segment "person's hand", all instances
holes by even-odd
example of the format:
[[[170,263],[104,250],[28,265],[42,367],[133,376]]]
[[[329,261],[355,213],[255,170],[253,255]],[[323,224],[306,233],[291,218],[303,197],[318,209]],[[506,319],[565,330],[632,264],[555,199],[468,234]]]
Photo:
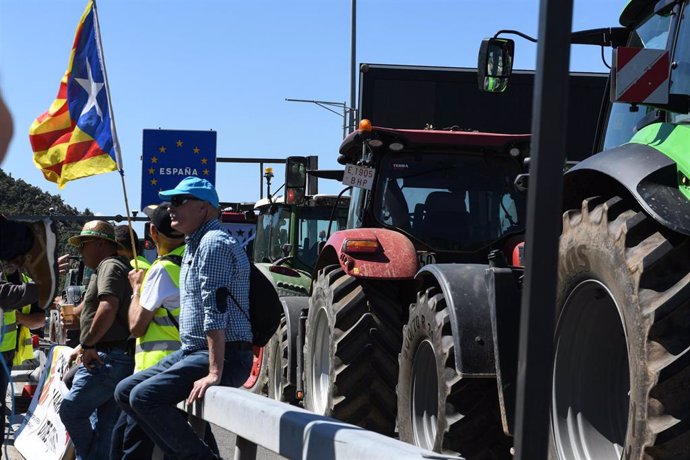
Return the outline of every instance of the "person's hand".
[[[76,315],[65,315],[61,309],[60,312],[60,323],[64,329],[72,330],[76,330],[80,329],[80,325],[77,320]]]
[[[77,346],[72,352],[70,355],[69,359],[69,363],[75,362],[73,363],[78,364],[81,362],[81,347]]]
[[[195,401],[203,398],[207,389],[211,386],[216,385],[220,383],[220,375],[209,373],[207,376],[195,381],[192,389],[187,399],[187,404],[191,404]]]
[[[143,281],[145,270],[140,269],[136,270],[134,269],[129,272],[128,276],[130,284],[132,288],[133,292],[137,293],[140,291],[141,285]]]
[[[51,309],[56,309],[63,303],[63,299],[62,296],[56,296],[53,300],[53,304],[51,307]]]
[[[100,358],[96,349],[94,348],[92,349],[87,349],[82,351],[81,358],[82,362],[84,365],[90,372],[93,371],[98,364],[103,365],[104,363]]]
[[[69,254],[67,254],[60,256],[57,260],[59,274],[65,275],[69,267]]]

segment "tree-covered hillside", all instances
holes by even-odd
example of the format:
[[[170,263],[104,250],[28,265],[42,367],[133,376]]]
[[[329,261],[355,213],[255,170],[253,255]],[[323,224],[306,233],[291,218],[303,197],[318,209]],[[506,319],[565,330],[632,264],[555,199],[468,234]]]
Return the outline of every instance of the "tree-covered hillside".
[[[51,216],[66,215],[70,216],[83,215],[94,215],[87,209],[82,212],[75,208],[64,203],[61,197],[43,191],[37,187],[31,185],[20,179],[15,179],[0,168],[0,213],[9,216]],[[72,253],[76,254],[74,248],[67,245],[67,239],[80,231],[82,224],[74,222],[64,222],[56,221],[56,228],[58,240],[58,254]]]

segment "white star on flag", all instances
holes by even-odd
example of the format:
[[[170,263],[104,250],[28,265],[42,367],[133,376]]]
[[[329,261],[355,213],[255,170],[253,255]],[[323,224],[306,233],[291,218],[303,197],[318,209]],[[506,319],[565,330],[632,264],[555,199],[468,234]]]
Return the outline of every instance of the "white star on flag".
[[[91,65],[87,57],[86,63],[87,71],[87,79],[81,78],[74,78],[79,84],[88,94],[88,99],[84,107],[80,116],[82,116],[89,112],[92,107],[95,107],[99,118],[103,116],[100,106],[98,105],[97,98],[98,94],[104,86],[104,82],[98,82],[94,81],[91,70]]]

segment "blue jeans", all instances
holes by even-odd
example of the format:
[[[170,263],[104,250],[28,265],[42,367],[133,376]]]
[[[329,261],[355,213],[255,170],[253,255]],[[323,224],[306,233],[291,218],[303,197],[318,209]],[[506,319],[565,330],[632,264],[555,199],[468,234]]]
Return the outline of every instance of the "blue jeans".
[[[119,414],[119,409],[112,394],[119,381],[132,374],[134,363],[133,356],[120,349],[113,348],[98,354],[104,365],[96,364],[95,368],[90,371],[81,364],[78,368],[71,389],[62,402],[59,411],[60,417],[74,444],[78,460],[99,459],[107,459],[110,453],[111,439],[114,426]]]
[[[208,375],[209,367],[208,349],[189,352],[179,350],[164,358],[157,364],[120,382],[115,391],[115,399],[123,410],[140,426],[161,449],[168,458],[178,458],[188,460],[215,458],[213,452],[196,434],[188,423],[185,414],[176,408],[177,403],[187,398],[193,387],[195,381]],[[226,348],[220,385],[237,387],[243,384],[249,376],[253,358],[252,352],[230,350]]]
[[[0,427],[1,432],[0,435],[0,444],[4,444],[6,427],[5,428],[6,410],[7,410],[6,403],[6,398],[2,396],[2,401],[0,401],[1,420]],[[0,395],[6,395],[9,385],[9,378],[2,365],[0,362]],[[4,352],[0,354],[0,359],[4,359],[8,370],[11,372],[14,352]]]
[[[125,412],[122,410],[113,431],[110,460],[135,460],[148,459],[152,458],[155,445],[149,437],[137,423]],[[219,456],[219,449],[211,428],[210,424],[206,422],[204,441],[215,454]]]

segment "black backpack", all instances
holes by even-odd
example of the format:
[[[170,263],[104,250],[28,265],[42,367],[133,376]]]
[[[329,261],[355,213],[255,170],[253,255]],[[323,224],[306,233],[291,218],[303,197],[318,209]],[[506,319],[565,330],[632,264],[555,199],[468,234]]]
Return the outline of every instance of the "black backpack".
[[[253,337],[253,345],[262,347],[266,345],[279,326],[283,312],[282,305],[277,292],[272,282],[256,267],[254,263],[250,263],[249,312],[249,316]],[[230,292],[225,288],[224,290],[231,298],[235,304],[246,317],[246,315]],[[221,298],[218,298],[219,292],[217,292],[217,305],[224,305],[223,293],[220,292]]]

